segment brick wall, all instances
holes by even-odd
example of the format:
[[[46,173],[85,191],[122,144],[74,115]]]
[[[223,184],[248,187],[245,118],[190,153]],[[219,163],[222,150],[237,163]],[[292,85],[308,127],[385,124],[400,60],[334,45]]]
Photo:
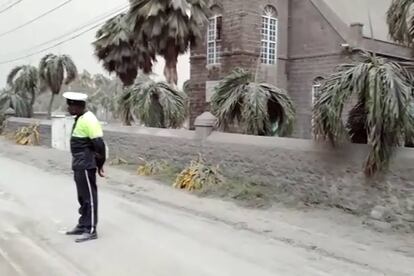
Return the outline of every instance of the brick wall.
[[[218,0],[214,3],[221,5],[223,12],[223,54],[222,65],[218,68],[206,68],[206,46],[205,41],[192,49],[191,62],[191,74],[193,93],[191,101],[191,120],[192,124],[195,118],[209,107],[205,102],[205,81],[210,80],[219,80],[225,76],[237,67],[242,67],[255,72],[257,67],[260,49],[260,43],[261,15],[266,5],[272,5],[278,11],[278,60],[277,65],[260,65],[259,72],[260,78],[281,88],[288,90],[296,105],[298,115],[295,134],[296,137],[310,137],[311,99],[311,89],[314,78],[332,71],[335,65],[343,61],[340,45],[343,41],[330,25],[324,20],[309,0],[289,0],[241,1]]]
[[[336,32],[330,24],[324,19],[316,8],[310,1],[296,0],[291,0],[291,13],[290,22],[291,30],[289,38],[289,86],[288,91],[295,103],[297,114],[295,126],[294,137],[311,138],[312,98],[312,87],[314,80],[318,77],[324,76],[332,72],[336,65],[346,62],[347,58],[343,53],[340,45],[345,42]]]
[[[340,63],[344,62],[345,58],[340,54],[336,55],[310,58],[300,58],[290,61],[289,90],[289,94],[292,98],[294,100],[297,113],[295,125],[294,137],[307,138],[311,138],[311,122],[313,105],[312,104],[312,86],[314,81],[317,77],[324,76],[329,73]]]
[[[192,50],[191,61],[191,78],[193,82],[194,93],[191,100],[191,122],[209,106],[205,102],[205,81],[210,80],[219,80],[230,72],[236,67],[242,67],[255,71],[258,63],[260,44],[261,15],[265,5],[271,5],[277,9],[279,25],[278,38],[278,61],[276,66],[261,65],[259,70],[261,79],[287,90],[295,103],[297,114],[294,137],[311,138],[312,96],[312,84],[316,78],[331,73],[338,64],[350,62],[350,56],[343,51],[342,44],[346,42],[344,37],[351,37],[351,43],[362,49],[370,49],[389,57],[401,58],[410,57],[409,49],[387,42],[363,38],[356,28],[352,29],[341,21],[340,28],[328,20],[337,20],[336,15],[331,14],[327,17],[317,7],[315,0],[214,0],[223,8],[223,57],[221,67],[212,69],[206,68],[206,48],[205,41]],[[346,109],[350,108],[349,104]]]
[[[260,66],[260,77],[268,82],[278,85],[282,88],[287,88],[287,62],[286,64],[287,49],[288,0],[274,0],[258,1],[240,0],[236,1],[228,0],[215,0],[212,5],[217,5],[221,7],[223,18],[222,47],[222,54],[221,65],[217,67],[208,67],[206,61],[206,40],[202,41],[196,47],[192,47],[191,54],[191,70],[192,90],[190,118],[190,122],[192,127],[196,117],[206,110],[209,106],[206,102],[205,85],[206,81],[221,79],[233,71],[237,66],[255,72],[258,64],[258,60],[260,52],[260,42],[261,16],[265,6],[270,5],[274,6],[278,11],[279,25],[284,26],[279,28],[278,38],[286,43],[280,43],[278,55],[279,59],[278,66]]]
[[[148,160],[166,160],[179,167],[187,165],[191,159],[196,158],[200,152],[207,161],[215,165],[220,164],[222,170],[226,176],[242,182],[247,181],[255,183],[262,192],[270,195],[275,202],[317,205],[339,208],[358,215],[369,215],[372,209],[380,205],[387,210],[389,216],[382,218],[398,226],[410,226],[414,231],[414,174],[412,167],[414,160],[414,149],[401,149],[392,161],[391,170],[383,179],[368,181],[362,175],[362,163],[366,155],[367,147],[360,145],[350,145],[334,150],[328,145],[318,145],[309,140],[262,137],[214,132],[203,142],[196,139],[194,131],[141,128],[137,127],[115,127],[110,125],[104,127],[105,139],[108,145],[111,158],[116,156],[124,158],[131,162],[138,162],[142,156]],[[44,122],[41,125],[41,138],[44,144],[50,146],[50,123]],[[26,124],[31,124],[30,120],[24,122],[18,119],[10,119],[7,127],[10,131]]]

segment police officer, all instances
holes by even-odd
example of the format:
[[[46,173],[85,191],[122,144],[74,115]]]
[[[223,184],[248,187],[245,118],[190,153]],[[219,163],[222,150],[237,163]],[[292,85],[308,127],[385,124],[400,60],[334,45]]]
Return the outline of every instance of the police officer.
[[[106,159],[106,148],[103,139],[103,133],[101,125],[93,113],[86,109],[87,94],[72,92],[67,92],[62,95],[67,99],[68,112],[75,118],[70,141],[72,157],[72,168],[74,172],[74,179],[76,183],[78,199],[80,206],[79,212],[80,216],[77,227],[65,234],[70,235],[80,235],[76,242],[82,242],[98,238],[96,226],[98,221],[98,200],[96,180],[96,172],[99,176],[104,177],[104,171],[103,167]]]

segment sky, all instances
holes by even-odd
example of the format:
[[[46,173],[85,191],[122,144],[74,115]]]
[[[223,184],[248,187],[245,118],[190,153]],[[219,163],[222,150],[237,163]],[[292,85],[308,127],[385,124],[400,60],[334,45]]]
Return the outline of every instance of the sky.
[[[128,0],[73,0],[66,5],[33,23],[6,35],[1,35],[60,5],[69,0],[23,0],[12,8],[0,14],[0,88],[5,85],[7,75],[14,66],[26,64],[37,65],[42,57],[49,53],[71,55],[81,73],[84,69],[92,73],[105,73],[93,54],[93,49],[91,44],[94,40],[96,29],[70,41],[47,51],[28,57],[26,56],[49,47],[71,36],[68,36],[43,46],[35,47],[70,32],[79,27],[88,24],[92,26],[99,23],[99,17],[109,14],[128,4]],[[189,78],[189,54],[180,57],[178,66],[179,86]],[[164,62],[162,58],[158,58],[158,62],[154,68],[154,79],[163,80],[163,70]],[[11,4],[19,0],[0,0],[0,11]],[[20,57],[26,57],[13,62],[6,62]]]
[[[373,35],[375,39],[392,42],[388,34],[388,27],[386,21],[386,13],[391,4],[392,0],[325,0],[329,7],[333,9],[344,22],[349,25],[356,22],[364,24],[363,31],[364,36],[371,37],[371,33],[369,20],[372,19]]]

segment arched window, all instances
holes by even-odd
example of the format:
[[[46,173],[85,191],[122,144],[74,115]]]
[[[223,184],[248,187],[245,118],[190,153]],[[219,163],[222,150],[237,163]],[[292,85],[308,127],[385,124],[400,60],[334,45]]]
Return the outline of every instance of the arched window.
[[[220,64],[221,52],[222,30],[222,17],[221,10],[218,6],[214,6],[211,8],[213,16],[209,18],[209,22],[207,32],[207,64],[209,65],[216,64]]]
[[[276,64],[277,58],[277,44],[278,40],[277,37],[278,29],[278,25],[277,12],[275,8],[271,6],[265,6],[264,12],[262,16],[261,37],[261,62],[264,64],[272,64],[272,65]]]

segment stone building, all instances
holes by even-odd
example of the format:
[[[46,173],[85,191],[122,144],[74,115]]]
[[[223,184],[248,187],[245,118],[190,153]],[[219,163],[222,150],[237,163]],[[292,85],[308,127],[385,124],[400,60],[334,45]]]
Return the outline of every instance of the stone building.
[[[191,50],[191,85],[192,89],[191,106],[191,123],[200,114],[209,108],[209,99],[216,83],[238,66],[254,71],[258,68],[262,79],[288,91],[295,103],[297,115],[294,137],[311,138],[311,122],[313,101],[318,89],[320,79],[328,73],[332,72],[336,65],[350,61],[353,54],[362,50],[373,51],[383,56],[403,60],[410,59],[412,53],[410,49],[393,43],[388,36],[388,28],[386,24],[386,12],[392,0],[214,0],[211,6],[212,16],[206,29],[205,40]],[[372,36],[370,29],[370,17],[373,28]]]

